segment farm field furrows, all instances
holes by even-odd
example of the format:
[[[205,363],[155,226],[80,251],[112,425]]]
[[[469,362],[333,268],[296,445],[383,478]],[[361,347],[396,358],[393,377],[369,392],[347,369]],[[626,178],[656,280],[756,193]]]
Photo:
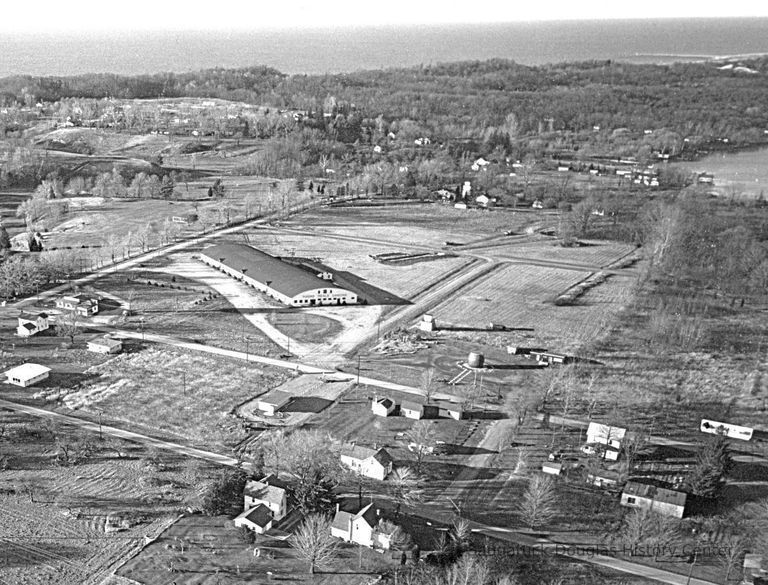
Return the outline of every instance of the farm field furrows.
[[[442,279],[446,274],[455,270],[466,264],[469,260],[465,258],[448,257],[405,265],[393,265],[377,262],[370,256],[393,251],[384,246],[327,238],[321,236],[275,233],[260,229],[247,232],[249,243],[253,246],[270,254],[281,256],[295,256],[315,259],[335,270],[347,272],[377,287],[406,299],[410,299],[419,293]],[[243,240],[233,239],[239,243]]]
[[[573,306],[555,306],[551,301],[559,294],[586,277],[590,273],[553,268],[524,265],[511,265],[485,279],[472,288],[464,290],[462,295],[443,304],[433,311],[439,322],[468,327],[492,321],[510,327],[532,327],[534,332],[521,334],[520,343],[528,342],[547,345],[552,344],[551,349],[561,351],[574,350],[599,335],[608,325],[613,317],[629,299],[632,282],[629,277],[615,276],[585,294]]]
[[[99,585],[115,565],[139,545],[145,536],[157,533],[165,522],[173,516],[198,470],[197,462],[159,471],[140,458],[146,452],[136,444],[107,439],[99,441],[70,427],[47,423],[22,415],[3,413],[0,419],[3,426],[2,453],[5,467],[0,477],[0,583],[19,585],[50,583],[54,585]],[[69,456],[62,458],[63,446],[67,446]]]

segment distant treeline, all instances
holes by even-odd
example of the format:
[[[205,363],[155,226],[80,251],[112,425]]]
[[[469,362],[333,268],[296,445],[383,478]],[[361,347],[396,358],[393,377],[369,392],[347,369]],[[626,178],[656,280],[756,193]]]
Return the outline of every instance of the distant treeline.
[[[768,58],[740,61],[739,66],[721,70],[722,63],[684,63],[669,65],[641,65],[601,61],[528,67],[506,60],[476,61],[330,75],[286,75],[267,67],[204,70],[197,72],[126,76],[98,74],[69,77],[18,76],[0,79],[0,102],[9,105],[16,103],[54,102],[66,98],[129,98],[212,97],[334,115],[373,117],[382,116],[386,122],[406,121],[425,135],[444,140],[467,138],[480,140],[490,148],[501,146],[514,153],[517,139],[564,131],[561,147],[570,150],[588,142],[603,151],[615,141],[627,142],[626,131],[641,133],[647,129],[668,131],[650,147],[677,153],[692,141],[694,146],[727,138],[730,144],[762,143],[768,119],[764,98],[768,89]],[[343,137],[352,142],[358,137],[351,131]]]

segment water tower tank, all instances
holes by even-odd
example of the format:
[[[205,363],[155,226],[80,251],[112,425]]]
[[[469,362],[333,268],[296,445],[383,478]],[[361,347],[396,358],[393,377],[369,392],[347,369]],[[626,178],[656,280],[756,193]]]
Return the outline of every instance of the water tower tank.
[[[470,352],[468,356],[467,362],[469,366],[475,368],[479,368],[483,367],[484,363],[484,358],[483,354],[476,352]]]

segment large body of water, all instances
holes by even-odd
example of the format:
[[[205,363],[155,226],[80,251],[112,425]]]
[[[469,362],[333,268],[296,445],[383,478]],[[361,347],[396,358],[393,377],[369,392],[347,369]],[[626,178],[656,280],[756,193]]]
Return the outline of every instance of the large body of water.
[[[504,58],[528,65],[578,60],[607,59],[647,62],[665,62],[742,54],[768,53],[768,18],[734,19],[687,19],[514,23],[478,25],[400,26],[312,30],[233,32],[155,32],[65,35],[23,35],[5,34],[0,37],[0,77],[17,74],[48,75],[67,75],[97,72],[132,74],[172,71],[180,72],[218,66],[233,67],[266,64],[286,73],[331,73],[466,60]]]
[[[714,174],[714,190],[724,196],[740,198],[756,198],[762,193],[768,199],[768,147],[759,149],[733,153],[718,153],[706,156],[697,161],[680,163],[675,163],[675,165],[693,172],[706,172]]]

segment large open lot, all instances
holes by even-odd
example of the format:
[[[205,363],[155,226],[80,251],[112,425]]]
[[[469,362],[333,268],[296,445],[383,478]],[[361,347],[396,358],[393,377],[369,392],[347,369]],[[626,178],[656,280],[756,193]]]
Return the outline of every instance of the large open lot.
[[[194,487],[204,466],[195,461],[185,461],[165,455],[162,463],[158,463],[157,455],[131,443],[86,434],[65,426],[41,423],[38,419],[3,411],[0,415],[0,426],[3,430],[0,446],[3,468],[0,478],[0,560],[0,579],[4,583],[31,585],[46,583],[65,585],[98,585],[127,557],[140,548],[146,536],[153,536],[162,530],[194,492]]]
[[[287,375],[281,370],[269,370],[263,367],[230,362],[225,359],[175,350],[147,347],[134,352],[121,354],[99,365],[86,370],[87,379],[74,388],[51,388],[37,392],[36,396],[44,400],[59,401],[70,408],[102,413],[107,417],[150,432],[159,432],[166,436],[177,437],[207,448],[224,450],[245,437],[245,431],[232,412],[238,405],[279,385]]]

